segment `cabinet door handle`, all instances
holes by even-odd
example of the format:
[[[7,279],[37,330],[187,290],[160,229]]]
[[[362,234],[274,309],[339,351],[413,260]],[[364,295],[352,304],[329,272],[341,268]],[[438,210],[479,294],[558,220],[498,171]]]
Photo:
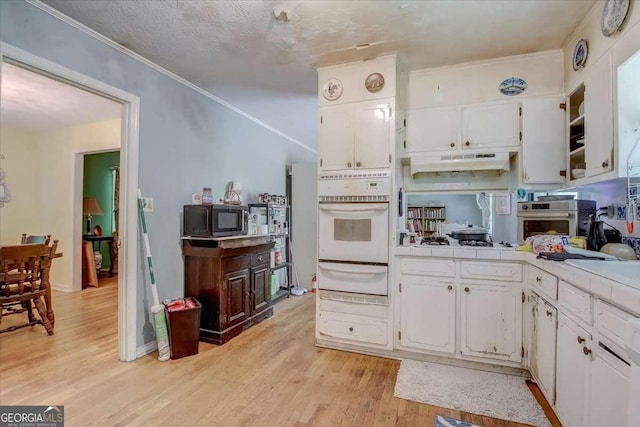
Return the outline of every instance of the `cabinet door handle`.
[[[464,290],[465,292],[469,293],[470,291],[469,287],[465,287]]]
[[[455,143],[451,142],[450,145],[451,148],[454,148],[455,147]]]
[[[350,162],[348,162],[347,165],[350,169],[352,167],[352,163]]]
[[[356,167],[361,167],[361,162],[356,162]]]
[[[470,141],[466,141],[465,143],[465,147],[466,145],[467,147],[471,145]]]
[[[583,347],[583,353],[587,356],[591,354],[592,352],[592,350],[586,347]]]
[[[539,277],[536,277],[536,282],[540,282],[543,280]]]
[[[553,313],[551,311],[547,310],[546,313],[546,314],[548,317],[552,317]]]
[[[353,330],[353,327],[349,327],[349,331],[352,332],[353,332],[354,328]]]
[[[453,287],[452,285],[448,285],[447,289],[450,291],[454,288]]]
[[[585,339],[579,336],[577,338],[578,343],[581,344],[585,342]]]

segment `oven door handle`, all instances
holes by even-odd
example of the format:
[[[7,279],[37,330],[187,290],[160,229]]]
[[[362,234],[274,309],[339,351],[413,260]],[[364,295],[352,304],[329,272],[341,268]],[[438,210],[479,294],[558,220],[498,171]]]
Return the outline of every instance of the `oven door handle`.
[[[549,218],[560,218],[558,219],[570,218],[574,216],[574,214],[569,212],[563,213],[548,213],[522,213],[517,215],[521,218],[524,218],[528,220],[534,220],[540,218],[548,219]]]
[[[358,205],[354,206],[350,204],[345,204],[345,207],[338,207],[335,205],[327,205],[319,204],[319,209],[328,212],[376,212],[383,211],[388,209],[388,204],[382,204],[378,206],[362,206]]]
[[[324,270],[328,271],[344,273],[365,275],[368,274],[387,274],[387,267],[375,266],[371,266],[365,271],[357,269],[342,268],[333,266],[329,266],[319,263],[318,267]]]

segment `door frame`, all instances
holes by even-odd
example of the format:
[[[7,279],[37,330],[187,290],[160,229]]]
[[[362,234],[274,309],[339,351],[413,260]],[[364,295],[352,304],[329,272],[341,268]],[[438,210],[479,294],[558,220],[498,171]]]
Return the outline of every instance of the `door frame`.
[[[120,212],[124,213],[119,220],[119,228],[122,244],[119,257],[118,294],[118,358],[123,361],[131,361],[136,359],[137,348],[136,335],[138,250],[138,208],[137,203],[139,139],[139,118],[140,102],[139,97],[115,87],[35,55],[4,42],[0,42],[0,80],[3,62],[15,63],[31,70],[115,101],[122,105],[120,158],[121,178],[121,187],[123,195],[120,200]],[[69,210],[74,213],[74,219],[81,212],[81,200],[74,196],[74,206],[69,206]],[[81,241],[73,242],[74,249],[81,246]]]

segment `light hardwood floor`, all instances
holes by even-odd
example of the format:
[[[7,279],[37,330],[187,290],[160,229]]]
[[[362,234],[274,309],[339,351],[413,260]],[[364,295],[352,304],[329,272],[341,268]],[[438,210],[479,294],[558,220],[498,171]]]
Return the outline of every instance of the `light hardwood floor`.
[[[91,288],[78,293],[54,292],[55,336],[49,337],[41,325],[0,335],[0,404],[65,405],[66,426],[194,426],[255,426],[368,425],[433,426],[436,413],[489,427],[514,427],[523,425],[423,404],[392,397],[399,361],[314,347],[314,295],[310,294],[285,300],[276,305],[275,316],[248,330],[221,347],[200,343],[199,355],[173,361],[158,362],[155,353],[126,364],[117,360],[117,286],[115,282],[97,289]]]

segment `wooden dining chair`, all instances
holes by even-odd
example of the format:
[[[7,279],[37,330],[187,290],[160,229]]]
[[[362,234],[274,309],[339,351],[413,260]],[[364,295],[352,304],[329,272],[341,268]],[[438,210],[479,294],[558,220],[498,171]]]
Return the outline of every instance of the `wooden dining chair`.
[[[52,304],[49,276],[52,260],[56,256],[57,240],[50,246],[44,243],[32,244],[25,244],[0,247],[0,325],[4,316],[27,311],[28,323],[0,330],[0,333],[12,331],[24,327],[42,324],[49,335],[53,335],[54,323],[55,319]],[[23,310],[5,310],[5,307],[19,302]],[[32,301],[38,313],[41,319],[36,319],[32,309]]]

